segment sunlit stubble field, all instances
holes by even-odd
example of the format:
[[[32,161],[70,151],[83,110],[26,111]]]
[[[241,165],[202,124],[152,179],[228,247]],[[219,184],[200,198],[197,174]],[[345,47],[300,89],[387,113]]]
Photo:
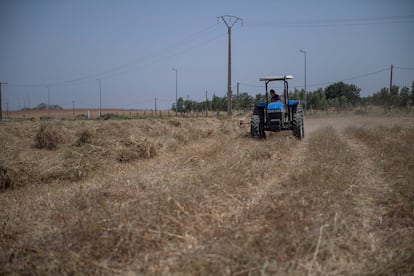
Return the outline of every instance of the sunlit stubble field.
[[[250,139],[248,126],[239,128],[236,119],[163,119],[108,121],[9,122],[0,124],[0,176],[2,191],[0,195],[0,274],[196,274],[207,275],[310,274],[414,274],[414,117],[363,117],[349,115],[345,117],[305,119],[305,139],[300,141],[292,137],[291,132],[271,133],[265,141]]]

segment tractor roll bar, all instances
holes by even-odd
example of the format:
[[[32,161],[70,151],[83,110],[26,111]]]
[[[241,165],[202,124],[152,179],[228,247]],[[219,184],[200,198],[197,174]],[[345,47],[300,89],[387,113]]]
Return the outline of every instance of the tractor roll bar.
[[[266,97],[266,102],[268,105],[268,83],[272,81],[284,81],[284,104],[287,105],[288,103],[288,84],[287,80],[289,79],[293,79],[293,76],[291,75],[284,75],[286,76],[282,76],[268,77],[260,78],[259,81],[265,81]]]

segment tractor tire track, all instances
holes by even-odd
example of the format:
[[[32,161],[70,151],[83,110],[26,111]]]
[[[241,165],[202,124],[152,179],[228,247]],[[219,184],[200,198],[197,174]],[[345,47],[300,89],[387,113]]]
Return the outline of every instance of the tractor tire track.
[[[384,216],[387,212],[387,207],[379,203],[384,194],[392,193],[392,190],[382,176],[383,173],[377,165],[378,161],[370,148],[347,133],[346,129],[342,129],[339,137],[352,150],[352,154],[356,156],[358,161],[356,164],[349,164],[358,169],[353,180],[348,189],[348,193],[352,195],[352,200],[354,205],[354,209],[358,214],[358,239],[369,247],[368,254],[365,261],[366,263],[364,274],[378,269],[374,264],[383,264],[383,257],[387,254],[381,244],[384,237],[384,231],[381,226]]]

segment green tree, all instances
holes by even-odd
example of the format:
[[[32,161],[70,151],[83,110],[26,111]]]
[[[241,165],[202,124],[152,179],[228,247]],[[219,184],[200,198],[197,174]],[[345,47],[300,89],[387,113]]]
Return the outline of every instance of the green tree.
[[[194,103],[190,100],[185,100],[183,104],[183,111],[186,112],[190,112],[192,111],[194,107]]]
[[[395,85],[393,85],[389,94],[389,100],[388,104],[389,110],[392,106],[393,107],[399,106],[400,99],[399,94],[399,87]]]
[[[248,109],[252,107],[254,103],[254,100],[252,96],[248,95],[248,93],[246,92],[244,92],[239,95],[240,99],[240,108],[243,109]]]
[[[327,101],[324,90],[321,88],[320,88],[315,91],[311,92],[308,93],[307,102],[308,100],[308,105],[312,106],[313,109],[323,110],[326,109],[327,105]]]
[[[378,101],[378,103],[384,107],[384,111],[387,111],[389,108],[389,103],[390,95],[388,89],[384,87],[379,92],[378,97],[377,95]]]
[[[213,93],[212,106],[212,110],[217,111],[225,111],[227,107],[227,99],[226,97],[222,98],[217,96],[214,94]]]
[[[359,88],[353,84],[347,84],[343,82],[337,82],[333,84],[332,84],[325,88],[325,95],[327,100],[334,99],[340,97],[345,97],[347,103],[354,105],[359,102],[360,98],[360,88]]]
[[[318,109],[325,110],[327,109],[328,102],[327,101],[326,96],[322,88],[320,88],[317,90],[318,100]]]
[[[329,100],[330,107],[331,106],[335,108],[337,112],[342,111],[346,109],[348,104],[347,102],[347,98],[344,96],[340,96]]]
[[[261,94],[261,93],[257,94],[255,96],[255,102],[266,101],[266,96]]]
[[[399,95],[399,100],[400,98],[399,105],[401,107],[406,108],[411,104],[410,99],[410,92],[408,87],[405,86],[401,88]]]
[[[410,97],[411,105],[413,105],[414,103],[414,82],[413,80],[410,93]]]
[[[63,108],[61,106],[57,105],[53,105],[47,106],[49,105],[45,103],[42,103],[38,104],[35,108],[34,106],[33,110],[48,110],[46,109],[55,110],[62,110]]]
[[[178,112],[182,113],[184,110],[184,101],[182,97],[180,97],[179,99],[178,97],[177,104]]]
[[[304,103],[304,89],[299,90],[296,88],[295,87],[294,91],[289,93],[289,97],[290,99],[299,100],[303,103]]]

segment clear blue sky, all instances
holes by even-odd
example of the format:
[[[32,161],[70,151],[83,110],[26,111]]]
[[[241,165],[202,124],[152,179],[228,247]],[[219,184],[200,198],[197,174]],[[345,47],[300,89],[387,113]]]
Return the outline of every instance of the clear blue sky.
[[[158,97],[158,108],[170,108],[175,101],[175,72],[171,68],[178,68],[178,95],[198,101],[204,100],[206,89],[210,100],[213,94],[224,96],[227,90],[227,27],[216,17],[224,15],[234,15],[243,19],[243,25],[239,22],[232,28],[232,88],[236,93],[236,83],[240,82],[240,90],[253,95],[263,92],[263,85],[258,80],[261,76],[292,74],[295,78],[290,83],[290,89],[304,87],[304,54],[298,51],[302,49],[307,50],[307,90],[311,91],[337,81],[360,77],[346,81],[360,87],[362,97],[389,86],[390,64],[395,65],[393,83],[400,86],[411,86],[414,74],[414,0],[344,0],[284,1],[244,0],[232,1],[138,0],[134,1],[70,0],[1,0],[0,5],[0,81],[9,83],[3,86],[3,110],[35,106],[42,102],[47,103],[49,86],[50,92],[50,102],[70,109],[74,100],[76,108],[99,108],[99,83],[96,78],[102,79],[102,108],[154,108],[154,98]]]

